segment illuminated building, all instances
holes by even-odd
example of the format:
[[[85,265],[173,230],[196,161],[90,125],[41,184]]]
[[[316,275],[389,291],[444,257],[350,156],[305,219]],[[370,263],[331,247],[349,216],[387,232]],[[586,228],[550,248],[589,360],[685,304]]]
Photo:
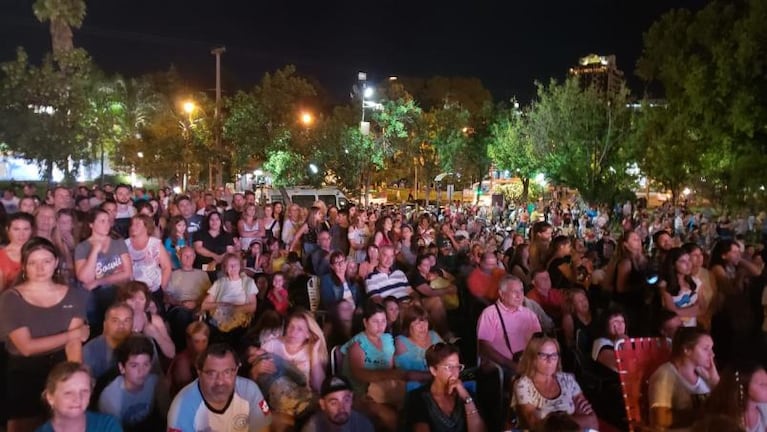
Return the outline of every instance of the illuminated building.
[[[593,86],[608,95],[613,95],[617,94],[624,83],[623,72],[617,68],[615,55],[601,56],[594,54],[590,54],[579,59],[578,65],[569,69],[570,75],[577,76],[583,86]]]

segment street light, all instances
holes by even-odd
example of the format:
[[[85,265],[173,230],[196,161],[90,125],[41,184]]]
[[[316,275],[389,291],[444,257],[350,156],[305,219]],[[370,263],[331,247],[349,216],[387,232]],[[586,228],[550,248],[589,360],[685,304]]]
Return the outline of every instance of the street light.
[[[309,163],[309,168],[313,175],[318,173],[318,166],[312,163],[310,165]]]
[[[197,107],[195,103],[192,101],[187,101],[183,103],[183,110],[189,115],[190,115],[195,111]]]
[[[301,122],[306,126],[308,127],[309,126],[313,123],[314,119],[311,113],[305,112],[303,112],[300,117]]]

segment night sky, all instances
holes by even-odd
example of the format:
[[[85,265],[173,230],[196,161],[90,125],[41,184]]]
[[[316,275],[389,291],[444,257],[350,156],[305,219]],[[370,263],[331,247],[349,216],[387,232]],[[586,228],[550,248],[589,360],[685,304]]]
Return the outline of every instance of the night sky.
[[[642,46],[642,33],[666,10],[682,7],[698,10],[706,0],[570,0],[424,1],[345,1],[183,0],[90,0],[84,26],[75,32],[75,44],[87,49],[104,70],[131,76],[176,66],[184,79],[205,90],[214,87],[214,59],[209,50],[219,44],[227,47],[222,63],[225,94],[254,85],[265,72],[294,63],[300,73],[318,82],[335,101],[343,102],[355,80],[357,71],[366,71],[372,82],[391,76],[474,76],[480,78],[498,102],[515,95],[524,102],[534,95],[534,81],[562,77],[578,58],[589,53],[616,54],[618,65],[625,73],[634,92],[641,95],[642,85],[632,74]],[[16,46],[24,45],[36,60],[51,47],[47,26],[37,22],[32,12],[32,0],[5,0],[0,8],[0,62],[14,58]]]

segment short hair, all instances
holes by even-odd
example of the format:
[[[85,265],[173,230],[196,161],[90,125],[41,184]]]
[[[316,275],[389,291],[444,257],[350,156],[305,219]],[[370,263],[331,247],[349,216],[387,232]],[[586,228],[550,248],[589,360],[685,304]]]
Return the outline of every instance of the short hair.
[[[695,327],[680,327],[675,334],[673,338],[671,356],[672,359],[679,359],[683,357],[686,350],[692,350],[703,336],[709,336],[705,330]]]
[[[140,220],[146,229],[149,236],[153,235],[155,228],[155,224],[151,216],[143,214],[137,214],[132,217],[133,220]]]
[[[420,304],[414,304],[409,307],[404,309],[402,313],[402,330],[405,335],[409,337],[411,336],[409,333],[409,328],[412,323],[416,321],[429,321],[429,314]]]
[[[197,358],[195,364],[196,369],[200,371],[202,370],[208,357],[224,358],[229,354],[231,354],[235,362],[239,365],[239,359],[235,350],[230,345],[223,343],[216,343],[208,346]]]
[[[127,191],[132,192],[133,190],[132,186],[128,184],[124,183],[123,183],[116,185],[114,189],[115,191],[115,192],[119,189],[123,188],[129,190]]]
[[[144,294],[146,301],[148,307],[151,300],[150,293],[148,286],[145,282],[136,280],[131,280],[119,287],[117,293],[116,300],[119,302],[125,302],[133,297],[136,293],[141,292]]]
[[[123,302],[116,302],[109,306],[106,310],[104,315],[104,319],[106,320],[111,311],[119,309],[124,309],[130,312],[131,316],[135,315],[133,310],[130,306]]]
[[[194,321],[187,326],[185,330],[186,336],[191,337],[197,334],[203,334],[207,337],[211,336],[210,335],[210,328],[205,322],[201,321]]]
[[[117,363],[124,366],[132,356],[136,356],[144,354],[148,355],[151,361],[154,357],[154,346],[152,341],[146,336],[142,334],[135,333],[132,334],[115,348],[114,353]]]
[[[49,395],[55,393],[57,385],[62,382],[69,380],[73,376],[78,373],[84,373],[90,377],[91,377],[91,391],[95,384],[91,375],[89,367],[83,363],[66,361],[57,364],[52,368],[47,377],[45,387],[44,394]]]
[[[374,315],[378,313],[384,313],[384,315],[386,311],[384,306],[376,302],[371,299],[369,299],[364,306],[362,316],[364,320],[368,320]]]
[[[30,214],[22,212],[17,212],[9,215],[6,221],[6,229],[10,229],[13,222],[18,221],[25,221],[29,223],[32,229],[33,233],[35,229],[35,218]]]
[[[499,292],[506,292],[512,283],[517,283],[524,289],[524,285],[522,281],[517,277],[513,275],[507,274],[500,279],[499,284],[499,289],[498,287]]]
[[[438,365],[448,357],[454,354],[460,354],[460,350],[453,344],[443,342],[439,342],[432,345],[425,350],[425,360],[428,367],[435,367]]]

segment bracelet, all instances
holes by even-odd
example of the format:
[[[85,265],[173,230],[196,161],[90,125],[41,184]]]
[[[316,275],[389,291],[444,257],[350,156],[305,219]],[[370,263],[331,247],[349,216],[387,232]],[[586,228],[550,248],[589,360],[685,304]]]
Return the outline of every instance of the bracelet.
[[[478,413],[478,410],[477,409],[473,409],[475,410],[467,411],[467,415],[469,416],[474,415]]]

